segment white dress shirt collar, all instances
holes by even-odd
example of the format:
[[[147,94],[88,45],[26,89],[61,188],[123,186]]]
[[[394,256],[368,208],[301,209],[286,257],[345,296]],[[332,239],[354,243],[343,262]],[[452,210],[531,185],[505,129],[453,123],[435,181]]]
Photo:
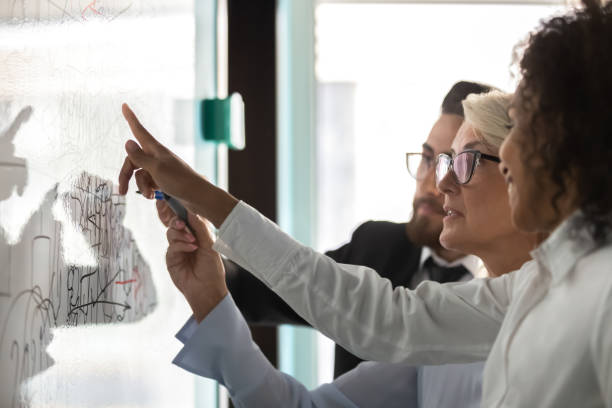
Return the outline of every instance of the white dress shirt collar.
[[[480,277],[481,275],[482,261],[477,257],[473,255],[467,255],[451,262],[449,262],[439,256],[430,248],[425,246],[422,248],[419,266],[419,270],[421,271],[425,262],[430,256],[439,265],[445,267],[453,267],[461,265],[465,267],[474,277]]]
[[[569,272],[573,270],[577,262],[588,253],[597,248],[597,245],[586,228],[576,229],[573,224],[583,215],[581,211],[577,210],[557,227],[545,241],[536,249],[531,252],[532,257],[541,264],[543,270],[547,271],[551,276],[553,285],[563,280]]]

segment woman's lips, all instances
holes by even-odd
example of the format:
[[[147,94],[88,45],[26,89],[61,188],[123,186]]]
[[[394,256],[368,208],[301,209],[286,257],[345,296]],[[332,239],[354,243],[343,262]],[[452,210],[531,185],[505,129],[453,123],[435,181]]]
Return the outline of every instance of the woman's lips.
[[[444,206],[445,218],[462,217],[463,217],[463,214],[455,209],[451,207],[447,206]]]

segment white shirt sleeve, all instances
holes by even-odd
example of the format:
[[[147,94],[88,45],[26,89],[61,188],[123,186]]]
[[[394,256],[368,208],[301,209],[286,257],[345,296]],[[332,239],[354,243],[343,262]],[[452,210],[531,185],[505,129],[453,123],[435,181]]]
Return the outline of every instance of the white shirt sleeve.
[[[192,315],[188,320],[175,336],[181,343],[185,344],[188,339],[191,338],[198,326],[197,322]]]
[[[384,363],[368,361],[361,363],[356,367],[336,379],[333,384],[338,390],[359,407],[404,408],[418,408],[418,367],[410,366],[404,363]]]
[[[419,368],[418,382],[419,408],[478,408],[481,406],[482,388],[482,382],[484,362],[476,362],[478,363],[460,364],[451,364],[432,366],[424,366]]]
[[[344,347],[364,359],[391,362],[407,362],[414,365],[473,362],[485,359],[494,342],[511,299],[514,273],[493,279],[475,279],[469,282],[443,284],[424,282],[413,291],[400,287],[393,289],[390,281],[382,278],[374,271],[366,267],[338,264],[329,258],[297,242],[284,233],[273,223],[241,201],[232,211],[221,227],[214,248],[258,277],[285,300],[293,309],[315,327]]]
[[[295,407],[356,408],[357,406],[343,395],[334,384],[325,384],[310,392],[294,378],[279,371],[272,366],[253,341],[248,327],[229,294],[199,325],[192,317],[177,334],[177,338],[184,343],[184,347],[172,362],[178,366],[198,375],[216,380],[226,387],[236,407]]]
[[[609,288],[607,297],[603,299],[597,316],[595,317],[596,321],[594,332],[591,338],[591,356],[601,392],[602,397],[606,404],[606,407],[612,407],[612,316],[612,288]]]

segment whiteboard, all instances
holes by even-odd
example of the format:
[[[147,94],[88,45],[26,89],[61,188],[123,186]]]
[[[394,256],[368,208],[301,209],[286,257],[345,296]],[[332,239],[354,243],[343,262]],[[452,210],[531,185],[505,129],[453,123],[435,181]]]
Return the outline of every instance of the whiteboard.
[[[165,235],[151,202],[131,192],[126,198],[117,195],[115,181],[124,156],[123,145],[130,133],[121,116],[121,102],[128,102],[156,136],[187,160],[194,156],[193,131],[183,123],[190,105],[176,101],[193,99],[195,32],[193,2],[188,0],[165,2],[155,0],[1,1],[0,5],[0,407],[137,407],[193,406],[194,382],[190,376],[169,363],[181,345],[172,337],[190,314],[183,299],[173,286],[164,267]]]

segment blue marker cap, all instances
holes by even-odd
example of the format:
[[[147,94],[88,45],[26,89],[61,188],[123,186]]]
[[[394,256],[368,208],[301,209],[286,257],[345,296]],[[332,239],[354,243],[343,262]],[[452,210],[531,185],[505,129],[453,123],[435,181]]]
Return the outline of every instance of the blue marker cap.
[[[184,221],[189,228],[190,226],[188,220],[188,213],[185,207],[177,200],[161,191],[155,190],[154,193],[154,198],[158,200],[165,200],[168,205],[174,213],[178,216],[180,220]]]

